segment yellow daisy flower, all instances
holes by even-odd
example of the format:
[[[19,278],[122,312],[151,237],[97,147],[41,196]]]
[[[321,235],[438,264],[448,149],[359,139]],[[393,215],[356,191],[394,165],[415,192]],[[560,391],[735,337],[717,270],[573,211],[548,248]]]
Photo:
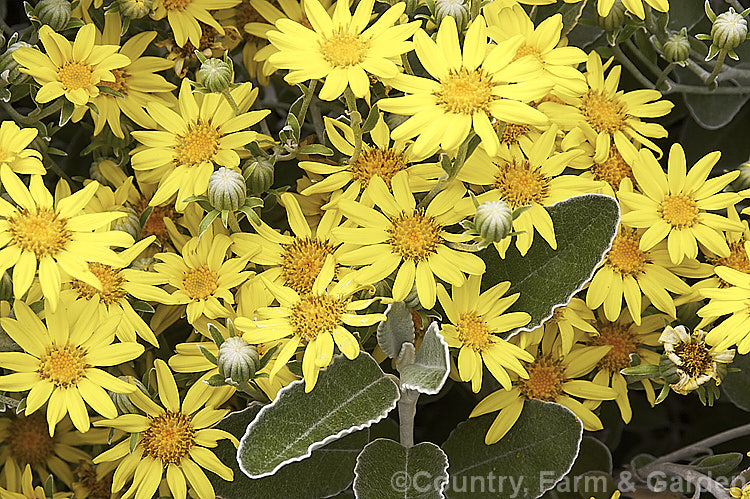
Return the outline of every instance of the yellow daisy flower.
[[[106,463],[96,466],[84,461],[79,463],[75,470],[76,480],[70,487],[75,497],[82,499],[111,497],[111,488],[113,479],[114,469],[113,463]]]
[[[228,236],[221,234],[215,234],[209,228],[202,236],[191,238],[183,247],[180,255],[173,253],[160,253],[153,257],[161,262],[154,265],[153,279],[149,284],[167,283],[177,289],[169,296],[171,304],[186,304],[187,321],[192,324],[202,315],[211,319],[228,316],[229,311],[224,304],[234,304],[234,297],[231,290],[244,282],[253,273],[245,270],[249,254],[242,258],[226,258],[227,251],[232,242]]]
[[[355,359],[360,354],[360,346],[354,335],[344,326],[357,327],[374,325],[385,319],[385,314],[356,314],[367,307],[376,299],[351,300],[352,295],[362,287],[351,280],[333,283],[335,268],[334,260],[329,255],[309,294],[301,295],[291,288],[279,285],[262,278],[268,290],[280,304],[276,307],[262,307],[256,310],[255,318],[238,317],[235,323],[237,328],[244,331],[243,339],[250,344],[266,343],[281,340],[282,346],[269,374],[271,380],[284,368],[302,343],[305,347],[302,363],[302,370],[305,381],[305,391],[310,392],[315,386],[320,369],[328,366],[332,359],[335,344],[348,359]]]
[[[314,161],[299,161],[299,167],[313,174],[328,175],[322,180],[314,183],[300,192],[304,195],[327,193],[352,185],[355,191],[355,198],[362,194],[363,198],[369,198],[368,190],[370,179],[376,175],[382,178],[389,187],[393,176],[401,171],[407,171],[410,190],[414,192],[428,191],[445,172],[438,163],[419,163],[420,159],[413,154],[413,148],[405,141],[391,141],[389,128],[381,114],[375,127],[370,133],[370,144],[363,142],[361,154],[353,161],[335,165]],[[336,120],[324,117],[325,127],[328,138],[334,147],[348,157],[354,153],[354,133],[350,127]]]
[[[442,323],[441,331],[449,347],[458,348],[458,370],[461,381],[471,381],[473,392],[478,392],[481,388],[484,365],[505,389],[511,389],[511,380],[506,370],[511,370],[522,378],[527,378],[528,374],[519,360],[531,362],[535,359],[532,354],[496,335],[526,325],[532,317],[526,312],[503,313],[520,297],[519,293],[503,297],[510,287],[510,282],[499,283],[480,294],[481,276],[470,276],[462,287],[452,287],[452,299],[442,285],[437,286],[437,295],[450,323]]]
[[[42,156],[40,152],[36,150],[26,148],[38,136],[38,130],[35,128],[21,128],[13,121],[3,121],[0,125],[0,169],[8,168],[12,171],[18,174],[33,174],[44,175],[46,170],[42,163]]]
[[[276,31],[267,31],[267,38],[278,51],[268,57],[268,63],[277,68],[291,70],[284,78],[290,85],[312,79],[326,79],[319,93],[321,99],[330,101],[339,98],[348,86],[356,97],[363,98],[369,95],[370,81],[367,73],[383,79],[394,78],[399,72],[399,68],[392,60],[412,49],[411,42],[406,41],[418,29],[419,21],[394,26],[405,10],[405,3],[396,3],[384,13],[379,15],[375,23],[365,30],[370,21],[375,0],[362,0],[351,15],[348,0],[338,0],[333,15],[329,15],[318,0],[305,0],[305,12],[312,29],[290,19],[279,19],[276,23]]]
[[[462,53],[459,49],[458,34],[455,19],[447,16],[440,25],[436,43],[421,29],[413,36],[418,58],[433,79],[401,74],[386,83],[405,92],[406,96],[378,100],[378,107],[384,111],[412,117],[392,131],[393,140],[402,140],[417,136],[414,146],[414,153],[425,158],[439,149],[452,152],[467,138],[472,130],[482,139],[483,146],[491,157],[496,155],[499,145],[498,135],[493,127],[495,120],[522,124],[543,125],[549,121],[546,115],[525,103],[544,97],[554,84],[542,76],[539,62],[533,56],[512,61],[524,38],[520,35],[496,44],[488,44],[486,24],[483,17],[476,18],[467,31]]]
[[[94,122],[94,135],[98,135],[107,123],[116,137],[124,138],[121,122],[121,112],[143,128],[156,128],[156,122],[148,115],[144,109],[149,102],[171,103],[169,97],[173,98],[171,92],[176,87],[154,72],[172,68],[173,62],[159,57],[143,56],[144,52],[156,36],[155,30],[139,33],[131,37],[123,44],[118,53],[127,56],[131,63],[125,66],[111,69],[115,81],[99,83],[123,95],[122,99],[102,92],[91,100],[99,112],[90,113]],[[120,13],[106,13],[103,33],[96,32],[96,44],[119,45],[122,27]],[[74,122],[80,121],[90,108],[86,106],[77,106],[71,118]]]
[[[29,189],[4,165],[0,170],[0,178],[4,187],[10,196],[20,206],[16,207],[0,198],[0,275],[9,268],[13,268],[13,290],[15,298],[20,298],[28,289],[38,271],[42,291],[53,311],[57,304],[62,276],[61,271],[98,289],[101,285],[96,276],[89,270],[88,262],[97,262],[107,265],[121,265],[122,258],[109,248],[113,246],[127,247],[133,244],[133,238],[125,232],[100,230],[96,232],[92,231],[109,225],[113,221],[125,215],[121,212],[109,212],[89,214],[81,214],[82,210],[94,195],[99,184],[94,181],[74,194],[60,198],[54,199],[44,185],[40,176],[32,175]]]
[[[261,49],[267,47],[269,43],[265,34],[269,30],[274,29],[273,24],[264,23],[265,19],[253,4],[253,0],[242,0],[239,4],[230,9],[217,11],[214,16],[217,21],[225,27],[232,26],[240,33],[242,46],[242,57],[243,65],[252,79],[256,79],[260,85],[265,86],[269,81],[268,75],[263,70],[266,65],[264,61],[257,61],[253,59]],[[261,35],[256,34],[258,30],[254,29],[247,30],[248,25],[254,26],[259,24],[264,27],[260,31]],[[297,3],[293,0],[286,0],[282,3],[292,2]],[[287,16],[293,20],[298,20],[291,16]],[[270,6],[275,11],[277,7]],[[287,17],[282,14],[279,18]]]
[[[191,486],[195,496],[201,499],[214,499],[214,490],[203,469],[207,469],[227,481],[233,481],[233,471],[221,462],[209,449],[216,446],[218,440],[230,439],[236,447],[238,440],[226,431],[210,428],[224,417],[229,411],[210,408],[201,408],[202,404],[196,401],[194,394],[197,383],[191,386],[181,404],[178,389],[170,369],[162,359],[156,359],[154,363],[158,389],[158,396],[162,406],[158,405],[140,390],[133,391],[129,399],[146,414],[126,414],[107,420],[97,421],[93,425],[119,429],[131,434],[131,438],[127,438],[94,458],[96,464],[120,459],[112,484],[112,492],[117,493],[132,479],[131,485],[122,497],[152,497],[159,487],[165,473],[172,497],[183,499],[187,498],[187,484]],[[135,447],[131,450],[133,435],[137,435]]]
[[[652,8],[661,12],[669,12],[669,0],[621,0],[626,9],[636,15],[639,19],[643,20],[645,17],[644,2]],[[597,9],[598,15],[604,17],[609,14],[616,0],[598,0]],[[576,3],[582,0],[565,0],[566,3]]]
[[[27,305],[20,301],[14,301],[15,319],[6,318],[0,319],[0,325],[16,343],[22,347],[25,352],[0,352],[0,364],[16,373],[0,376],[0,390],[19,392],[30,390],[26,398],[25,416],[31,415],[47,401],[47,420],[50,436],[54,436],[56,424],[68,413],[77,430],[85,432],[90,428],[90,422],[86,404],[105,417],[117,416],[117,409],[104,389],[117,393],[128,393],[135,388],[95,366],[112,366],[135,359],[145,351],[143,346],[133,342],[113,343],[117,322],[111,319],[104,322],[95,321],[96,303],[80,301],[63,304],[54,311],[46,308],[46,326]]]
[[[199,22],[199,26],[201,34],[199,45],[194,46],[189,40],[182,46],[177,44],[173,36],[155,43],[156,47],[163,47],[168,51],[166,58],[174,63],[174,74],[182,79],[186,76],[189,68],[201,65],[195,51],[202,53],[207,58],[220,58],[240,44],[242,39],[240,31],[225,19],[221,23],[224,29],[223,34],[207,24]]]
[[[567,305],[555,308],[552,316],[536,329],[529,333],[538,335],[538,342],[545,338],[560,338],[560,354],[564,355],[569,352],[577,340],[583,337],[595,336],[599,334],[594,325],[595,317],[593,312],[582,299],[573,297]]]
[[[331,232],[341,221],[341,214],[335,209],[327,209],[314,232],[310,227],[295,197],[290,193],[283,193],[279,198],[286,209],[288,223],[292,230],[292,235],[282,234],[263,222],[254,227],[257,233],[236,233],[231,236],[233,242],[232,250],[235,254],[249,257],[249,261],[267,268],[262,274],[264,278],[288,287],[303,295],[310,292],[316,279],[328,257],[334,255],[337,244],[332,238]]]
[[[424,308],[431,309],[436,302],[436,279],[439,278],[457,287],[465,282],[464,274],[481,275],[485,270],[485,263],[474,253],[457,251],[447,246],[446,241],[463,241],[463,236],[447,232],[445,228],[463,219],[463,215],[453,209],[458,201],[464,197],[465,189],[461,182],[455,181],[433,199],[425,209],[417,209],[415,199],[409,188],[407,172],[402,171],[394,176],[391,182],[392,194],[381,177],[375,176],[370,180],[369,187],[372,200],[381,209],[382,213],[361,203],[357,203],[347,199],[340,200],[336,205],[347,218],[361,226],[361,228],[340,227],[333,230],[333,236],[343,242],[362,246],[337,255],[338,263],[351,266],[358,265],[363,267],[352,274],[352,278],[363,284],[371,284],[381,281],[398,269],[392,291],[393,301],[403,301],[416,285],[419,300]]]
[[[714,152],[702,157],[687,173],[685,154],[681,145],[675,143],[669,152],[668,171],[666,175],[653,154],[646,149],[642,149],[633,168],[634,175],[643,192],[620,192],[617,197],[630,211],[622,215],[622,224],[632,227],[648,229],[641,235],[639,247],[643,252],[650,249],[667,237],[670,260],[676,265],[682,262],[684,258],[695,259],[698,254],[698,242],[719,257],[728,257],[731,252],[721,231],[742,231],[744,227],[740,223],[710,212],[731,207],[742,198],[738,193],[719,192],[739,175],[738,170],[708,180],[708,176],[720,157],[720,152]]]
[[[648,348],[658,346],[660,333],[670,320],[665,314],[654,314],[645,316],[639,324],[635,324],[630,317],[624,310],[615,321],[609,321],[599,309],[598,314],[598,319],[595,325],[600,334],[592,338],[587,344],[594,346],[607,346],[612,348],[597,364],[597,372],[592,380],[594,383],[613,388],[617,393],[616,401],[622,418],[625,423],[629,423],[633,415],[628,396],[628,383],[619,371],[630,366],[630,355],[637,354],[640,358],[642,364],[659,365],[660,355],[652,349]],[[652,406],[655,401],[655,393],[650,381],[648,379],[640,381]],[[589,409],[594,410],[600,405],[600,401],[588,401],[583,403]]]
[[[499,441],[513,426],[520,415],[526,400],[534,399],[559,403],[572,411],[583,423],[584,429],[591,431],[603,429],[600,419],[575,398],[587,400],[614,400],[617,395],[614,390],[580,378],[588,374],[611,348],[607,346],[574,348],[571,352],[562,357],[544,348],[544,342],[541,349],[536,343],[527,348],[536,356],[533,361],[525,366],[529,378],[514,381],[512,390],[499,390],[484,398],[473,410],[469,417],[474,417],[498,411],[498,415],[488,431],[484,441],[489,445]]]
[[[735,345],[739,354],[743,355],[750,352],[750,311],[746,305],[750,297],[750,274],[728,267],[720,266],[715,268],[715,272],[719,278],[729,285],[729,287],[700,289],[700,294],[711,301],[696,312],[698,316],[713,318],[730,315],[719,323],[707,333],[705,340],[709,345],[715,346],[719,349]]]
[[[190,83],[183,78],[179,94],[179,114],[159,102],[148,102],[147,112],[164,130],[132,132],[133,137],[144,145],[132,153],[131,164],[136,172],[151,171],[153,178],[159,181],[159,187],[149,202],[149,206],[159,206],[178,193],[175,206],[178,211],[183,211],[187,204],[184,200],[191,196],[205,194],[210,176],[214,170],[214,164],[234,169],[239,165],[240,157],[237,151],[257,138],[257,132],[246,130],[269,114],[269,110],[244,112],[236,117],[226,99],[218,94],[205,94],[199,103],[192,93]],[[246,110],[254,101],[258,93],[249,82],[231,90],[231,95],[240,108]]]
[[[562,15],[558,14],[545,19],[536,27],[520,5],[515,5],[510,8],[504,8],[500,2],[493,2],[482,9],[488,24],[487,34],[496,44],[522,34],[523,42],[516,52],[515,59],[530,55],[540,62],[544,76],[554,82],[553,92],[573,96],[579,96],[589,90],[584,77],[576,67],[587,60],[586,53],[577,47],[561,45],[561,35],[563,27]]]
[[[491,186],[492,190],[478,197],[481,201],[503,199],[513,210],[525,206],[530,207],[513,221],[513,230],[521,233],[515,238],[517,248],[524,256],[532,245],[535,229],[554,250],[557,246],[552,219],[544,207],[578,194],[600,190],[597,182],[574,175],[562,175],[567,165],[583,152],[577,149],[555,154],[557,127],[553,126],[546,131],[519,157],[492,158],[484,149],[478,148],[458,174],[458,179],[471,184]],[[495,245],[500,255],[504,257],[512,238],[506,238]]]
[[[735,498],[740,499],[750,499],[750,483],[741,489],[738,487],[730,487],[730,495]]]
[[[21,71],[32,76],[42,86],[34,99],[40,103],[46,103],[63,95],[74,104],[83,106],[99,94],[98,86],[104,81],[115,82],[116,78],[111,70],[127,66],[131,61],[126,55],[117,53],[120,47],[116,45],[95,45],[96,27],[91,23],[80,28],[72,44],[61,35],[55,32],[46,24],[39,29],[39,37],[46,50],[47,54],[30,47],[21,47],[13,52],[14,59],[23,66]]]
[[[224,29],[208,11],[212,10],[225,9],[233,7],[240,3],[240,0],[156,0],[154,7],[154,18],[158,20],[167,17],[176,42],[181,48],[189,41],[195,48],[200,45],[202,31],[198,21],[208,25],[222,35],[224,34]]]
[[[108,431],[95,429],[82,433],[74,429],[69,418],[64,418],[58,425],[54,436],[49,436],[47,423],[44,414],[37,412],[27,417],[21,414],[16,415],[8,409],[0,420],[0,459],[0,467],[3,471],[0,475],[0,483],[20,482],[22,478],[20,470],[29,465],[40,480],[44,481],[51,474],[69,486],[74,482],[74,475],[71,469],[71,465],[77,466],[80,461],[87,462],[91,459],[89,453],[79,447],[97,444],[106,444],[108,437]]]
[[[607,159],[612,143],[626,157],[634,157],[637,153],[636,143],[647,147],[661,154],[661,150],[649,138],[663,138],[667,136],[666,130],[660,124],[641,121],[641,118],[655,118],[667,115],[674,105],[669,100],[659,100],[663,94],[656,90],[643,89],[630,92],[618,91],[621,72],[621,66],[612,67],[605,79],[604,73],[605,69],[597,52],[593,51],[588,56],[586,77],[590,88],[581,98],[570,99],[564,96],[565,104],[550,101],[539,104],[539,109],[562,128],[568,130],[578,128],[595,149],[594,161],[601,163]]]
[[[10,463],[7,472],[20,477],[17,481],[7,481],[5,484],[6,488],[0,486],[0,496],[4,499],[47,499],[48,496],[43,487],[33,485],[33,477],[30,464],[25,466],[23,473],[14,463]],[[54,492],[51,499],[61,499],[69,496],[67,492]]]

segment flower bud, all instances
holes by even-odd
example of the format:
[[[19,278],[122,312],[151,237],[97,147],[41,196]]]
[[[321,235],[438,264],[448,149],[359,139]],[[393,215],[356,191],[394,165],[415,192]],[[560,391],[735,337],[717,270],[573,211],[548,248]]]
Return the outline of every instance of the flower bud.
[[[208,188],[208,196],[210,204],[217,210],[225,210],[234,211],[244,204],[246,197],[246,192],[247,188],[244,181],[244,177],[239,173],[224,167],[221,167],[210,176]]]
[[[201,65],[198,71],[198,78],[203,87],[211,92],[220,93],[227,91],[231,88],[233,82],[234,76],[233,68],[229,63],[217,58],[212,58],[204,61]]]
[[[112,392],[108,390],[107,392],[114,403],[120,415],[127,414],[144,414],[141,410],[133,404],[128,395],[128,394]],[[145,386],[135,378],[126,376],[118,376],[119,379],[128,383],[134,384],[142,393],[148,396],[148,392]]]
[[[41,0],[37,5],[35,9],[35,13],[39,21],[43,24],[48,25],[55,31],[61,31],[66,27],[71,18],[71,3],[67,0]]]
[[[671,34],[664,43],[663,50],[664,57],[668,62],[677,64],[686,62],[689,58],[691,48],[686,28],[683,28],[680,32]]]
[[[249,192],[254,195],[261,194],[269,190],[273,184],[274,180],[274,165],[270,161],[263,159],[251,162],[245,169],[245,175]]]
[[[125,17],[132,19],[139,19],[144,17],[150,13],[153,6],[154,0],[119,0],[118,4],[120,13]]]
[[[128,208],[126,216],[115,220],[112,224],[112,230],[119,230],[127,233],[136,239],[141,229],[140,220],[136,212],[132,208]]]
[[[6,270],[0,276],[0,301],[6,301],[12,303],[13,301],[13,296],[12,281]]]
[[[740,14],[730,7],[728,11],[717,16],[714,22],[711,30],[712,44],[721,49],[729,51],[734,49],[740,45],[747,37],[748,29],[747,20]]]
[[[27,42],[19,41],[8,46],[7,50],[0,57],[0,78],[9,85],[19,85],[27,81],[30,77],[30,76],[20,71],[21,66],[14,58],[12,53],[20,47],[32,47]]]
[[[738,191],[743,190],[750,188],[750,160],[740,164],[738,170],[740,173],[736,180],[732,184],[733,188]]]
[[[140,270],[148,272],[153,272],[156,261],[153,257],[143,257],[137,259],[133,261],[129,268],[136,270]]]
[[[606,16],[597,15],[597,24],[607,32],[613,32],[618,30],[624,26],[625,20],[626,9],[621,0],[615,0],[614,4],[609,12]]]
[[[463,0],[437,0],[435,3],[435,16],[438,27],[446,16],[454,17],[459,33],[465,29],[470,18],[470,8],[469,3]]]
[[[226,339],[220,346],[217,358],[219,373],[226,378],[230,379],[236,383],[242,385],[246,384],[255,374],[260,363],[260,359],[256,347],[247,343],[240,337],[233,336]]]
[[[513,213],[510,207],[505,201],[500,200],[498,201],[486,201],[478,206],[474,218],[474,226],[479,235],[487,242],[498,242],[507,236],[512,230]]]

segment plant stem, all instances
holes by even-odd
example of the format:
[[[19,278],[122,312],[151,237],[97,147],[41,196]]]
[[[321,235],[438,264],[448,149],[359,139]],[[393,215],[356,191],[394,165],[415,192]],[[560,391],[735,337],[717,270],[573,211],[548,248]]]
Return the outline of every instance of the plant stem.
[[[669,63],[659,74],[656,81],[655,86],[658,90],[660,88],[667,78],[667,77],[675,67],[675,63]],[[668,87],[672,87],[669,84]]]
[[[414,446],[414,419],[416,412],[416,404],[420,393],[415,390],[407,389],[401,391],[401,396],[398,402],[400,442],[403,446],[409,448]]]
[[[401,57],[402,63],[404,67],[406,73],[410,75],[414,75],[415,74],[408,60],[408,58],[407,54],[402,54]]]
[[[310,83],[308,91],[303,100],[298,119],[301,128],[304,123],[308,109],[312,100],[317,84],[317,80],[310,80]]]
[[[719,51],[716,63],[711,73],[708,78],[705,82],[706,86],[711,87],[715,84],[715,80],[722,68],[727,52],[727,51],[723,49]]]
[[[230,105],[236,116],[238,116],[241,114],[240,111],[236,102],[229,91],[227,90],[226,90],[221,93]]]
[[[680,476],[686,481],[694,485],[696,489],[708,491],[714,497],[718,499],[732,499],[728,491],[725,487],[714,480],[710,477],[697,471],[691,467],[668,463],[665,463],[651,471],[654,472],[662,472],[666,474]]]
[[[644,86],[649,89],[654,89],[654,84],[636,67],[619,46],[615,45],[612,49],[619,62]]]
[[[356,98],[348,85],[344,92],[344,94],[351,121],[352,130],[354,134],[355,142],[355,149],[350,159],[350,163],[357,159],[362,149],[362,135],[363,135],[361,127],[362,122],[362,118],[356,106]]]
[[[651,463],[643,467],[644,472],[649,472],[651,468],[663,463],[676,461],[689,458],[707,449],[725,442],[745,436],[750,435],[750,424],[746,424],[717,434],[682,448],[658,458]]]
[[[475,134],[471,131],[462,144],[459,146],[458,151],[454,160],[453,167],[449,174],[443,175],[423,199],[418,203],[418,208],[423,208],[427,206],[431,200],[447,186],[458,174],[462,168],[465,162],[469,143]]]

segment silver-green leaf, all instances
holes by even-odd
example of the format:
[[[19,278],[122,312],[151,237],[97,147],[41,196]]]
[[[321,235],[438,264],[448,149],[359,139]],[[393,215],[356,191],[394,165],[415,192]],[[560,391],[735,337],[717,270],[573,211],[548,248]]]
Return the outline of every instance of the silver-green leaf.
[[[439,331],[437,322],[432,322],[425,333],[422,344],[416,354],[415,363],[402,367],[401,372],[401,384],[404,389],[410,389],[426,394],[437,394],[445,383],[449,373],[449,353],[448,346]]]
[[[415,338],[415,331],[413,319],[411,314],[404,302],[396,302],[388,305],[384,313],[387,319],[379,324],[377,330],[377,336],[378,344],[385,354],[392,358],[396,358],[401,350],[401,347],[404,342],[413,342]]]

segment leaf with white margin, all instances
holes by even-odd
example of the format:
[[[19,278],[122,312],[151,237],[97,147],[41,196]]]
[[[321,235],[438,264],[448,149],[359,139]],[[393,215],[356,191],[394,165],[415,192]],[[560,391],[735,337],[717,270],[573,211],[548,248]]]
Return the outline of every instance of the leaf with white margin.
[[[425,332],[424,338],[416,354],[416,358],[414,363],[403,367],[400,372],[402,388],[415,390],[421,393],[432,395],[437,394],[445,383],[449,373],[449,353],[448,346],[439,331],[437,322],[432,322]]]
[[[379,324],[377,330],[377,338],[378,344],[385,354],[392,358],[396,358],[401,350],[402,344],[406,342],[414,342],[415,336],[415,331],[413,319],[411,313],[404,302],[395,302],[388,305],[384,313],[387,319]]]
[[[444,498],[442,491],[448,480],[448,458],[438,446],[427,441],[408,448],[397,442],[389,439],[378,439],[366,445],[357,458],[353,488],[355,495],[358,499],[423,499]]]
[[[329,366],[321,372],[314,389],[305,394],[304,380],[295,381],[280,391],[274,402],[264,407],[248,426],[237,451],[237,459],[241,470],[251,478],[260,478],[272,475],[284,465],[310,457],[312,451],[350,433],[368,427],[384,418],[395,407],[400,395],[398,384],[382,371],[376,362],[369,354],[362,352],[355,360],[349,360],[342,355],[335,356]]]

